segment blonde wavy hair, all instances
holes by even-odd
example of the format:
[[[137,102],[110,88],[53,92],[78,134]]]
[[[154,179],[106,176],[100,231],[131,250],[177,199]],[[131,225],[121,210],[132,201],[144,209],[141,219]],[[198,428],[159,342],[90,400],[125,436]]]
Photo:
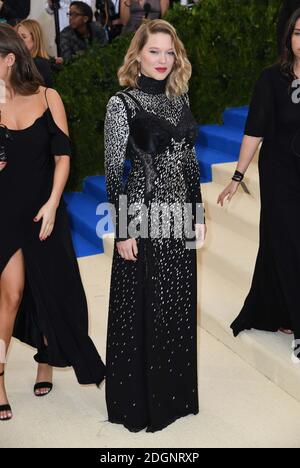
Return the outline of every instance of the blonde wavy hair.
[[[179,38],[175,29],[171,24],[164,20],[159,19],[153,20],[145,20],[138,29],[133,37],[128,50],[125,56],[124,61],[118,72],[119,85],[124,86],[128,86],[134,88],[139,88],[138,83],[138,75],[140,71],[140,64],[137,59],[138,55],[147,43],[150,34],[163,33],[170,35],[172,40],[175,54],[175,59],[172,71],[168,77],[166,88],[166,93],[169,98],[182,95],[188,91],[188,84],[192,71],[192,67],[190,61],[188,60],[185,48],[182,42]]]
[[[17,24],[15,29],[18,33],[20,26],[25,27],[32,36],[34,46],[31,54],[33,58],[37,57],[41,57],[49,60],[49,56],[46,50],[44,43],[43,36],[40,24],[36,21],[31,19],[26,19]]]

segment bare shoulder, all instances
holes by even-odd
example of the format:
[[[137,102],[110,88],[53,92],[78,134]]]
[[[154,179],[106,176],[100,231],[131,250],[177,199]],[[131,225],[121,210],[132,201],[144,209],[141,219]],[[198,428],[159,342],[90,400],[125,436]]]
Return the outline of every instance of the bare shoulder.
[[[63,102],[59,93],[55,89],[51,88],[45,88],[46,96],[49,107],[54,120],[57,125],[62,131],[68,135],[68,127],[66,114]]]
[[[55,89],[51,88],[44,88],[46,93],[49,105],[50,107],[52,103],[54,107],[56,105],[62,105],[63,107],[63,103],[60,95]]]
[[[42,86],[39,86],[39,89],[37,94],[41,99],[44,103],[46,98],[49,105],[49,107],[53,107],[57,105],[63,105],[62,99],[61,98],[59,94],[55,89]]]

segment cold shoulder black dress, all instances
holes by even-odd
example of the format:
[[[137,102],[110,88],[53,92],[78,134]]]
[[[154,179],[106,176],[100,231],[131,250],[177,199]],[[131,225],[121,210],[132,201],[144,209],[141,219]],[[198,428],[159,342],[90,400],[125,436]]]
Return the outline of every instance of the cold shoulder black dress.
[[[23,130],[8,130],[8,138],[1,137],[1,143],[5,148],[9,162],[0,175],[0,197],[1,201],[0,214],[1,223],[0,236],[0,275],[11,258],[20,248],[23,252],[26,272],[24,296],[15,322],[14,337],[38,349],[35,361],[59,367],[73,366],[79,383],[84,384],[100,384],[105,374],[105,367],[93,343],[88,335],[88,316],[87,303],[71,238],[66,210],[62,199],[58,208],[54,229],[50,237],[41,242],[39,237],[42,221],[34,223],[33,219],[40,209],[48,200],[52,190],[55,165],[54,156],[71,155],[69,139],[56,124],[49,108],[31,126]],[[48,347],[44,343],[43,336],[47,337]]]
[[[115,245],[112,269],[108,326],[106,363],[107,367],[106,393],[109,421],[122,424],[133,433],[145,429],[148,433],[161,430],[180,417],[198,413],[197,350],[197,286],[196,251],[187,247],[185,237],[177,238],[172,227],[170,237],[165,237],[158,228],[159,222],[149,216],[149,237],[137,236],[138,254],[136,262],[124,260],[119,254]],[[197,125],[189,108],[188,98],[186,94],[171,99],[167,97],[165,89],[166,81],[160,81],[141,75],[139,82],[140,89],[130,89],[117,93],[108,103],[105,126],[106,180],[109,199],[118,211],[120,194],[128,196],[128,205],[145,206],[152,215],[156,204],[177,204],[179,211],[186,202],[194,206],[201,201],[199,170],[194,144],[197,133]],[[124,182],[122,176],[126,157],[131,160],[131,169],[128,177]],[[118,240],[122,238],[119,231],[120,221],[117,216],[116,227]],[[139,223],[139,213],[128,218]]]
[[[231,326],[235,337],[243,330],[253,328],[273,332],[278,331],[281,327],[293,330],[296,339],[300,338],[300,220],[300,123],[299,84],[297,89],[292,86],[292,81],[282,73],[279,65],[275,65],[263,71],[255,87],[245,130],[246,135],[264,138],[259,157],[259,169],[261,204],[259,249],[251,288],[240,313]]]

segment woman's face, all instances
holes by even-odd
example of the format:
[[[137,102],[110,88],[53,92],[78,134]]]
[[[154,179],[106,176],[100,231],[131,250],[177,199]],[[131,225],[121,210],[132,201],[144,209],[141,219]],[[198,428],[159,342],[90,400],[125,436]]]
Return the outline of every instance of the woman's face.
[[[141,65],[141,72],[146,76],[159,80],[163,80],[171,73],[175,60],[175,53],[171,36],[165,33],[156,33],[154,34],[150,34],[147,42],[139,54],[138,59]]]
[[[21,38],[22,38],[28,50],[32,53],[34,47],[34,43],[32,35],[28,30],[27,28],[22,25],[18,27],[18,33]]]
[[[76,29],[80,28],[88,22],[88,17],[82,14],[79,8],[73,5],[73,6],[70,7],[69,16],[69,23],[72,29]]]

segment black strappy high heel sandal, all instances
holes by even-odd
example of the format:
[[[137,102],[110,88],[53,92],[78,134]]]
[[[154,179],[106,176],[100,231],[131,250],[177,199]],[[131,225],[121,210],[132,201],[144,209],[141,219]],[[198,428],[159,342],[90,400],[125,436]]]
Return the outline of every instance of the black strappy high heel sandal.
[[[9,404],[4,404],[6,405],[0,405],[0,412],[8,411],[12,413],[12,412],[11,408]],[[1,418],[0,416],[0,421],[6,421],[12,419],[12,416],[8,416],[5,418]],[[4,370],[0,375],[0,377],[3,377],[4,375]]]
[[[42,397],[48,395],[51,391],[53,387],[53,384],[49,382],[39,382],[41,383],[36,383],[34,386],[34,393],[36,397]],[[48,389],[48,392],[40,394],[36,393],[36,389],[37,390],[44,388],[42,389]]]

